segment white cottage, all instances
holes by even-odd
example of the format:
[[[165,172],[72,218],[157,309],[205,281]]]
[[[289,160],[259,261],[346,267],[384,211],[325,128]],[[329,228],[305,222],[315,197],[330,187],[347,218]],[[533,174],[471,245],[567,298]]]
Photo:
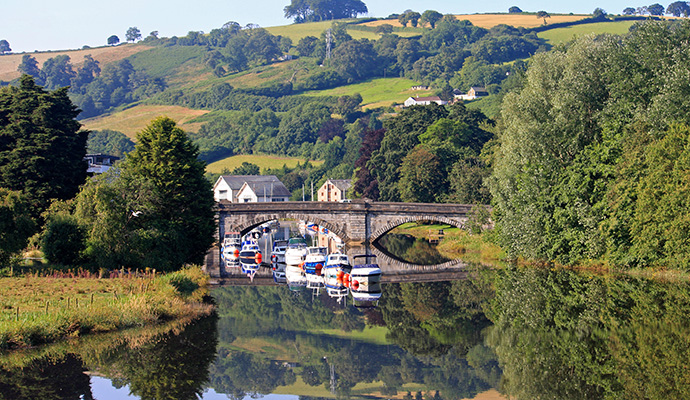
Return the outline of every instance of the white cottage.
[[[244,183],[237,193],[236,202],[280,202],[289,201],[291,193],[289,191],[275,176],[271,175],[267,176],[260,176],[261,179],[247,180]]]
[[[288,201],[291,193],[275,175],[221,175],[213,186],[214,194],[214,198],[216,202],[222,201],[239,202],[251,201],[255,202],[262,201]],[[240,200],[240,192],[244,189],[242,200]],[[263,195],[266,190],[266,196]],[[248,186],[245,190],[245,186]]]

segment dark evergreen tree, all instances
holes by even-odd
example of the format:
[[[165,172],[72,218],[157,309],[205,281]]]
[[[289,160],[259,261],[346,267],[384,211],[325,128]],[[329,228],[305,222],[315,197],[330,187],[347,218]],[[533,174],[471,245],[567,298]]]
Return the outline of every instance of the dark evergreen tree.
[[[86,180],[86,164],[83,160],[85,153],[88,132],[80,129],[81,125],[76,119],[79,112],[67,96],[67,87],[50,92],[36,85],[33,78],[27,75],[22,75],[19,87],[8,87],[0,89],[0,187],[23,192],[29,200],[33,216],[36,217],[47,208],[52,199],[70,199],[76,194],[80,185]]]

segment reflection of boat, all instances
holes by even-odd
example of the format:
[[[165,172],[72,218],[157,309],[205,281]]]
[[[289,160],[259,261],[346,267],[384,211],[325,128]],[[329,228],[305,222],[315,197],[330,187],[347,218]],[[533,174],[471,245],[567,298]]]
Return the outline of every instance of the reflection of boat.
[[[272,266],[272,270],[274,282],[281,284],[287,282],[286,274],[285,269],[286,268],[285,264],[281,263],[273,263]]]
[[[302,238],[295,237],[289,239],[286,251],[285,252],[285,263],[289,265],[298,265],[303,262],[307,252],[307,248],[306,241]]]
[[[354,257],[355,261],[359,258],[365,259],[365,263],[358,264],[354,265],[350,273],[349,285],[352,296],[356,303],[355,304],[357,307],[357,302],[369,302],[368,306],[375,306],[377,301],[380,299],[382,293],[381,284],[381,270],[377,263],[366,263],[370,259],[376,258],[374,255],[358,255]]]
[[[305,287],[307,283],[305,274],[303,270],[299,266],[295,265],[286,264],[285,269],[285,275],[288,285],[291,290],[300,290]]]
[[[239,232],[229,232],[224,235],[224,239],[221,248],[221,257],[225,262],[227,267],[238,266],[238,261],[239,253],[241,250],[241,236]]]
[[[273,247],[271,255],[271,262],[276,263],[285,263],[285,254],[287,247],[287,240],[278,240],[273,243]]]
[[[253,264],[260,265],[262,261],[262,255],[259,247],[257,243],[252,241],[243,243],[242,249],[239,253],[239,257],[240,263],[248,265]]]

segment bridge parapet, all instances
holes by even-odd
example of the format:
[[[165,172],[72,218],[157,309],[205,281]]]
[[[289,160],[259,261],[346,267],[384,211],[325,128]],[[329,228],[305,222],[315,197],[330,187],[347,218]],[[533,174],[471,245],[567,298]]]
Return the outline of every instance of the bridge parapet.
[[[324,226],[337,235],[349,246],[368,245],[395,227],[407,222],[426,220],[442,222],[458,227],[463,227],[467,220],[467,214],[473,206],[462,204],[438,204],[354,201],[350,203],[326,202],[280,202],[258,203],[232,203],[224,201],[217,204],[217,212],[219,216],[219,238],[226,230],[234,230],[245,233],[267,221],[278,219],[292,219],[309,221]]]

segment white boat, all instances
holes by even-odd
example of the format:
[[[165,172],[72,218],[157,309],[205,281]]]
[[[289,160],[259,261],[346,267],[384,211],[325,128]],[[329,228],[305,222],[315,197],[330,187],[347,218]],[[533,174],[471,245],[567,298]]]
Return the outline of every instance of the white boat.
[[[369,304],[365,306],[375,306],[382,294],[381,281],[381,270],[376,261],[366,263],[376,257],[373,255],[359,255],[354,257],[356,262],[359,257],[366,261],[361,264],[355,264],[351,270],[348,282],[351,293],[356,306],[364,302]]]
[[[304,262],[304,269],[307,274],[321,275],[322,270],[326,264],[327,254],[327,247],[308,247]]]
[[[285,253],[287,249],[287,241],[283,240],[278,240],[273,243],[273,248],[271,254],[271,263],[285,263]]]
[[[349,277],[352,267],[349,262],[349,258],[346,254],[340,253],[333,253],[328,256],[323,274],[327,294],[339,302],[348,295],[349,291],[348,287],[346,285],[345,277]]]
[[[297,266],[303,262],[306,256],[307,250],[307,246],[305,240],[302,238],[290,238],[288,242],[287,248],[285,252],[285,263],[289,265]]]
[[[333,268],[348,269],[348,273],[352,267],[350,263],[349,258],[346,254],[338,252],[334,253],[328,255],[326,262],[326,268]]]

